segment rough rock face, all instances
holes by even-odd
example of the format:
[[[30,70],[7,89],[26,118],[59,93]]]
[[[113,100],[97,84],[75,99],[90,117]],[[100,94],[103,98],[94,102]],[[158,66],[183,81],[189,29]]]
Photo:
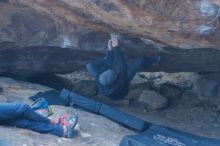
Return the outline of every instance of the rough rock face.
[[[129,34],[137,37],[149,43],[149,39],[158,42],[183,48],[187,48],[210,47],[219,48],[220,44],[218,40],[220,30],[218,25],[219,17],[219,10],[220,0],[165,0],[110,0],[106,1],[96,0],[64,0],[60,1],[40,0],[24,0],[20,1],[14,0],[0,0],[0,18],[1,22],[0,29],[0,41],[8,40],[12,41],[16,41],[22,44],[46,44],[44,43],[50,44],[73,45],[79,40],[76,36],[88,33],[88,29],[93,30],[107,32],[117,32]]]
[[[218,24],[219,18],[219,0],[169,0],[165,1],[161,0],[111,0],[107,1],[95,0],[80,0],[82,1],[72,0],[53,1],[45,0],[24,0],[20,1],[12,0],[0,0],[0,42],[5,42],[5,44],[12,42],[23,47],[26,51],[20,51],[24,53],[33,47],[26,46],[51,46],[70,47],[76,49],[85,50],[89,54],[88,50],[97,51],[100,53],[104,53],[110,33],[119,33],[120,45],[124,54],[128,57],[145,56],[160,53],[162,60],[158,65],[144,71],[186,72],[219,72],[219,54],[220,54],[218,37],[219,35],[219,28]],[[17,62],[18,57],[11,57],[5,61],[3,56],[3,62]],[[2,72],[12,69],[16,72],[16,67],[3,65],[4,70]],[[76,67],[85,65],[85,59],[77,61]],[[45,56],[37,60],[45,65],[50,62],[45,62]],[[75,56],[82,56],[75,52],[68,55],[75,60]],[[26,56],[22,56],[22,61],[29,62],[30,57]],[[5,46],[1,43],[0,48],[9,50],[10,46]],[[15,56],[14,53],[19,54],[21,53],[11,52],[10,55]],[[68,72],[75,70],[68,67]],[[97,58],[90,54],[85,56]],[[57,70],[63,70],[63,68],[57,67]],[[37,49],[40,54],[47,55],[41,52]],[[60,49],[63,54],[65,52]],[[59,63],[64,64],[60,60]]]
[[[148,109],[161,109],[166,107],[167,105],[167,99],[161,95],[153,91],[147,90],[143,90],[142,94],[139,97],[138,101],[142,104]]]

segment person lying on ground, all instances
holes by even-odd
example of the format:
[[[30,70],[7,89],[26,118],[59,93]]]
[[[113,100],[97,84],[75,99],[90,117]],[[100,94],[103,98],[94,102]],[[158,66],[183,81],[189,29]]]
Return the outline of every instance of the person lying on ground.
[[[152,64],[157,63],[160,61],[160,56],[158,55],[150,57],[140,57],[133,59],[131,63],[128,65],[126,64],[125,59],[120,49],[118,43],[118,39],[115,37],[113,37],[109,40],[108,45],[108,50],[106,55],[105,58],[100,58],[91,62],[87,64],[86,63],[86,68],[90,75],[95,79],[98,86],[99,92],[101,94],[115,100],[123,99],[128,93],[129,89],[129,83],[137,72],[143,67],[143,68],[150,67]]]
[[[27,129],[44,134],[48,134],[47,133],[61,137],[72,138],[74,134],[74,128],[78,120],[78,117],[76,113],[72,116],[68,118],[66,116],[59,119],[59,121],[55,122],[41,115],[42,112],[36,111],[33,109],[28,105],[24,103],[0,103],[0,123],[1,125],[14,126]]]

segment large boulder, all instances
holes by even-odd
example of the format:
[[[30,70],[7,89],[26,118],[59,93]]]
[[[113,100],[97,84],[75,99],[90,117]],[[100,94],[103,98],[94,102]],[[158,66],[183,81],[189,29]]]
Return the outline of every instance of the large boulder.
[[[159,53],[161,54],[161,62],[156,66],[149,69],[145,67],[144,71],[187,72],[219,72],[220,52],[219,50],[220,46],[218,39],[219,31],[218,21],[219,17],[219,0],[212,1],[210,0],[195,0],[181,1],[172,0],[168,1],[154,0],[140,0],[136,1],[132,0],[110,0],[106,2],[98,0],[66,1],[59,1],[53,2],[49,0],[23,0],[21,1],[11,0],[0,1],[0,42],[14,42],[19,46],[26,46],[22,49],[30,49],[35,54],[33,47],[25,47],[28,46],[60,46],[59,52],[72,55],[74,60],[78,57],[85,59],[77,61],[76,66],[84,64],[91,59],[96,58],[97,54],[92,54],[87,50],[97,51],[103,55],[106,51],[107,42],[111,33],[119,32],[120,45],[125,55],[132,58],[139,56],[147,56]],[[16,57],[7,56],[9,62],[14,65],[4,68],[16,69],[19,56],[21,55],[24,62],[29,62],[32,58],[50,66],[55,62],[46,61],[47,55],[43,57],[46,53],[37,47],[40,59],[25,55],[25,51],[21,50],[24,54],[9,51],[10,55],[21,54]],[[63,50],[67,47],[83,50],[86,50],[86,58],[80,55],[80,52],[72,51],[74,53],[68,53]],[[57,67],[49,68],[49,70],[55,70],[59,73],[65,65]],[[7,45],[1,45],[1,49],[9,49]],[[63,64],[72,62],[73,61],[66,62],[66,60],[72,60],[67,57]],[[66,58],[56,53],[57,61],[59,57]],[[54,53],[57,50],[52,47],[50,48]],[[76,69],[70,69],[66,72],[70,72]],[[62,63],[58,60],[57,64]],[[17,45],[11,45],[12,48]],[[58,72],[55,68],[60,69]],[[21,64],[24,66],[28,64]]]
[[[1,25],[0,40],[8,39],[17,41],[21,44],[43,44],[47,43],[52,44],[61,44],[65,46],[73,45],[78,40],[76,36],[80,33],[85,33],[88,31],[80,31],[79,27],[85,30],[91,29],[106,32],[117,32],[130,34],[142,38],[146,43],[153,42],[149,40],[153,40],[160,44],[167,44],[184,48],[213,47],[220,48],[220,44],[218,40],[218,37],[220,30],[218,25],[220,0],[178,0],[180,1],[172,0],[167,1],[155,0],[123,0],[125,1],[117,0],[102,1],[98,0],[88,0],[56,1],[56,2],[48,0],[39,1],[33,0],[24,0],[20,1],[12,0],[0,1],[0,15]]]

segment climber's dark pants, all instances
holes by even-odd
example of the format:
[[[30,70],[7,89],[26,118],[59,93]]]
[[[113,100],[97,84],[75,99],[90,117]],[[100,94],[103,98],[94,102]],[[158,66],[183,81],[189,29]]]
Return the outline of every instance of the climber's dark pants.
[[[61,125],[55,124],[51,124],[49,119],[38,114],[26,104],[22,103],[0,103],[0,124],[12,126],[16,126],[16,127],[28,129],[41,133],[47,133],[59,136],[62,136],[63,134],[63,129]]]

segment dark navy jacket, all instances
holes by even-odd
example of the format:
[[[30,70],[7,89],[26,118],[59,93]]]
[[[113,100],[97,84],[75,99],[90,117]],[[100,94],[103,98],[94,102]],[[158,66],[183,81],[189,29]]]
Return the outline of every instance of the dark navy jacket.
[[[117,48],[113,48],[112,51],[108,51],[106,55],[105,62],[105,70],[110,69],[114,70],[117,74],[117,79],[112,85],[108,86],[103,86],[99,81],[99,76],[101,73],[96,76],[96,80],[98,84],[99,92],[101,94],[113,99],[117,100],[122,99],[127,95],[129,86],[129,82],[127,79],[127,68],[125,60],[120,49],[121,48],[115,47]]]

